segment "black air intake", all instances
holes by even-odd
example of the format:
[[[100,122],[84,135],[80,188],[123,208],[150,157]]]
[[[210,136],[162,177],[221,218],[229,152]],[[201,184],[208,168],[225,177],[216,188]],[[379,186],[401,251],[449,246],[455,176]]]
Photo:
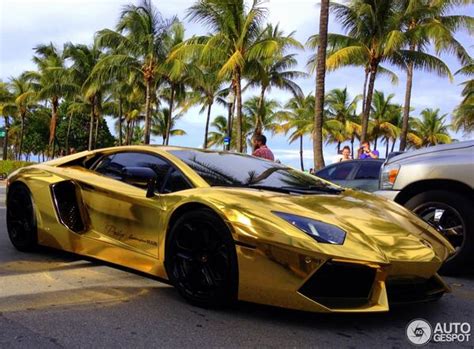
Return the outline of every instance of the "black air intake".
[[[52,185],[52,192],[55,208],[58,216],[61,223],[74,232],[79,233],[85,231],[85,225],[81,215],[76,189],[76,187],[72,181],[64,181]]]
[[[359,307],[368,303],[373,285],[375,280],[376,269],[361,265],[348,263],[330,262],[326,262],[323,266],[319,268],[309,280],[300,288],[299,292],[309,298],[327,307],[332,308]]]

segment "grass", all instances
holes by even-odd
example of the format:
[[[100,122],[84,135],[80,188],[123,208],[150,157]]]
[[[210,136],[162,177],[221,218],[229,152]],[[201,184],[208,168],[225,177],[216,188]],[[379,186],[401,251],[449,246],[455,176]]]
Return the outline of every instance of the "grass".
[[[14,171],[22,167],[24,167],[33,164],[32,162],[23,161],[5,160],[0,160],[0,179],[1,177],[5,177],[7,176]]]

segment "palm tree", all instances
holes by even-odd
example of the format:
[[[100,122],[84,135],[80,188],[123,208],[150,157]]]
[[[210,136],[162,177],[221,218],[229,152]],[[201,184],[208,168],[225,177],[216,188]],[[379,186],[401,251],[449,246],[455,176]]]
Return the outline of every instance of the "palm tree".
[[[384,93],[376,90],[374,94],[371,108],[370,137],[374,142],[374,149],[377,149],[378,138],[381,137],[385,139],[388,152],[388,143],[390,139],[395,139],[399,133],[398,127],[391,122],[394,120],[394,114],[400,113],[401,107],[400,105],[391,103],[391,101],[394,97],[394,94],[390,94],[386,97]]]
[[[255,134],[255,129],[258,127],[260,130],[260,134],[263,130],[267,130],[274,134],[282,131],[278,118],[276,111],[276,109],[281,108],[280,103],[276,100],[270,99],[264,100],[263,106],[261,106],[261,96],[255,96],[250,98],[244,103],[243,107],[243,111],[247,118],[248,118],[253,129],[253,134]]]
[[[0,80],[0,113],[4,118],[4,127],[5,135],[3,141],[3,160],[7,160],[8,155],[9,131],[9,117],[10,115],[7,107],[13,103],[13,97],[11,93],[8,88],[8,85],[4,82]]]
[[[236,104],[236,118],[237,150],[242,152],[244,144],[242,130],[243,125],[242,108],[242,77],[246,66],[249,61],[268,58],[278,51],[279,46],[276,40],[261,37],[261,25],[266,15],[266,9],[262,7],[263,0],[254,0],[248,8],[243,0],[230,0],[226,1],[216,0],[198,0],[188,11],[188,16],[191,20],[208,26],[212,31],[211,36],[193,38],[175,52],[176,55],[200,52],[200,58],[204,63],[217,62],[220,66],[218,77],[224,80],[230,77],[235,94]]]
[[[403,30],[408,42],[409,51],[420,52],[426,51],[429,47],[430,42],[434,43],[435,50],[438,54],[444,51],[449,53],[454,52],[462,64],[466,64],[470,59],[469,55],[465,49],[454,37],[454,33],[465,28],[472,29],[473,17],[464,15],[453,15],[452,10],[454,5],[462,5],[463,1],[442,0],[436,1],[414,0],[404,0],[400,2],[403,13]],[[414,68],[414,61],[407,61],[406,68],[407,75],[402,129],[400,137],[400,151],[405,151],[409,122],[409,117]],[[430,55],[426,55],[424,59],[430,59]],[[470,1],[464,1],[467,6]]]
[[[212,122],[211,127],[215,127],[216,131],[210,131],[209,134],[208,146],[212,147],[213,146],[223,146],[223,150],[227,149],[226,148],[225,139],[228,133],[228,125],[227,118],[219,114]]]
[[[317,53],[316,84],[314,118],[313,143],[314,163],[314,168],[319,169],[325,166],[322,145],[323,139],[323,135],[322,131],[323,125],[324,100],[325,88],[326,58],[329,12],[329,0],[322,0],[320,6],[319,43]]]
[[[161,136],[163,141],[162,145],[168,144],[167,138],[171,136],[179,136],[186,135],[186,132],[184,130],[175,128],[175,124],[184,114],[175,114],[170,120],[170,112],[169,108],[164,107],[154,113],[152,120],[151,134],[158,136]],[[168,123],[171,119],[171,125],[168,125]]]
[[[139,5],[125,5],[115,31],[108,29],[103,29],[97,33],[97,42],[99,46],[111,48],[115,51],[104,57],[97,66],[95,73],[102,76],[101,81],[117,75],[117,71],[140,72],[145,86],[145,111],[144,144],[150,144],[150,138],[152,97],[159,65],[164,61],[166,52],[164,43],[164,39],[174,19],[169,20],[163,19],[161,15],[153,6],[150,0],[142,0]]]
[[[286,35],[280,30],[278,25],[274,27],[269,23],[262,33],[261,37],[265,39],[276,41],[279,45],[278,52],[268,58],[255,60],[249,63],[247,67],[246,74],[249,78],[249,86],[254,87],[260,87],[259,109],[260,109],[255,125],[254,136],[262,133],[262,123],[265,101],[265,93],[273,87],[288,91],[294,96],[303,96],[303,93],[298,84],[293,81],[294,79],[307,76],[304,72],[291,69],[297,65],[296,54],[286,54],[287,49],[292,48],[303,48],[300,42],[294,39],[294,32]]]
[[[20,120],[19,149],[18,150],[17,159],[20,160],[22,155],[23,145],[25,130],[25,119],[31,108],[35,106],[35,99],[36,95],[30,83],[23,74],[22,76],[15,78],[11,78],[9,83],[10,89],[12,93],[12,97],[16,111],[11,111],[12,115],[14,113],[18,115]]]
[[[337,152],[340,152],[341,143],[349,139],[353,142],[356,135],[359,130],[360,126],[356,121],[356,114],[357,104],[361,97],[357,96],[350,100],[347,88],[341,89],[336,88],[328,92],[325,98],[326,116],[340,121],[344,128],[333,140],[337,143]]]
[[[223,81],[218,78],[218,71],[216,67],[203,67],[202,69],[196,70],[192,77],[191,84],[193,88],[199,95],[199,101],[203,104],[200,113],[202,113],[207,109],[204,137],[203,148],[206,149],[210,145],[208,141],[209,127],[211,115],[211,111],[217,97],[222,94],[221,86],[222,88]]]
[[[25,78],[29,80],[32,87],[37,93],[38,100],[49,100],[51,104],[51,114],[49,142],[49,152],[50,156],[54,156],[54,144],[58,115],[58,111],[61,98],[73,95],[78,91],[79,87],[73,82],[69,73],[65,66],[64,58],[61,52],[51,43],[48,45],[39,45],[34,49],[36,54],[33,58],[34,63],[38,66],[38,71],[29,71],[24,73]]]
[[[448,132],[449,125],[445,124],[447,114],[439,115],[439,109],[427,108],[421,111],[421,119],[417,118],[412,119],[411,127],[413,135],[410,140],[413,146],[417,148],[441,144],[451,143],[452,140]]]
[[[164,44],[166,55],[166,60],[158,67],[158,77],[162,78],[169,86],[168,100],[169,104],[169,112],[167,115],[169,119],[166,124],[171,127],[172,123],[175,100],[184,98],[185,86],[186,80],[189,80],[189,70],[194,68],[190,65],[188,65],[186,61],[172,54],[175,49],[181,46],[184,40],[184,25],[180,22],[176,21],[171,26],[167,34],[164,38]],[[167,145],[169,141],[171,128],[170,128],[166,130],[165,137],[165,144]],[[177,94],[181,94],[178,97]]]
[[[71,43],[66,43],[64,50],[64,57],[71,60],[72,64],[69,68],[71,78],[74,83],[81,87],[82,101],[90,106],[89,111],[90,115],[89,134],[88,150],[92,150],[97,140],[97,133],[102,111],[102,97],[107,86],[106,82],[99,79],[94,79],[92,72],[102,56],[102,53],[97,45],[88,46],[80,44],[74,45]],[[69,117],[72,117],[72,112]],[[95,129],[95,138],[94,136]]]
[[[474,132],[474,79],[470,79],[463,83],[464,87],[462,93],[463,99],[454,112],[453,123],[453,127],[456,132],[462,130],[466,133]],[[455,74],[464,74],[467,76],[474,76],[474,63],[471,63],[465,66]]]
[[[286,104],[284,110],[278,112],[277,114],[283,122],[281,126],[285,133],[292,131],[289,137],[290,144],[299,139],[300,164],[301,168],[304,172],[303,151],[303,138],[307,135],[313,135],[315,126],[314,119],[314,112],[315,98],[313,93],[310,93],[303,98],[298,96],[290,99]],[[322,133],[323,138],[327,138],[329,135],[339,131],[344,128],[342,124],[339,120],[326,118],[323,120]]]
[[[385,61],[404,69],[408,62],[413,62],[413,67],[435,72],[442,76],[446,75],[450,76],[450,72],[446,64],[436,57],[420,51],[414,51],[402,49],[406,41],[406,37],[401,30],[403,15],[399,9],[398,1],[383,0],[375,2],[368,0],[359,0],[352,2],[348,5],[335,3],[331,3],[331,7],[338,21],[342,23],[344,29],[348,32],[348,36],[333,34],[329,35],[329,41],[333,47],[327,59],[327,65],[330,70],[345,66],[355,65],[363,66],[366,73],[366,81],[364,85],[364,97],[362,119],[361,141],[366,140],[368,127],[369,117],[375,85],[375,79],[380,70],[380,64]]]

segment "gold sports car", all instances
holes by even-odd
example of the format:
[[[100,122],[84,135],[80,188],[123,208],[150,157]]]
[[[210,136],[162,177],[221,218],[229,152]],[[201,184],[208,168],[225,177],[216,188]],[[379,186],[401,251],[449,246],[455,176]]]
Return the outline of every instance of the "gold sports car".
[[[362,192],[341,188],[318,178],[280,164],[241,154],[174,147],[130,146],[103,149],[75,154],[18,170],[8,178],[7,201],[7,224],[9,236],[14,246],[21,251],[30,251],[40,245],[68,251],[131,268],[169,281],[191,303],[203,306],[218,306],[241,300],[307,311],[324,312],[363,312],[388,311],[389,304],[437,300],[450,289],[437,274],[438,269],[453,252],[451,245],[432,227],[396,203]]]

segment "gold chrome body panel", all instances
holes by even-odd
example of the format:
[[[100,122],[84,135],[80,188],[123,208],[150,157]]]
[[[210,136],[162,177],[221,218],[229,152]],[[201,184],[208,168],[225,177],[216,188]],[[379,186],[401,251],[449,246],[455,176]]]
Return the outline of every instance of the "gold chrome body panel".
[[[239,272],[238,299],[300,310],[327,312],[355,312],[386,311],[390,308],[387,296],[387,280],[410,279],[435,280],[443,293],[449,289],[437,275],[437,271],[453,250],[447,241],[435,230],[407,210],[393,202],[362,192],[348,190],[338,195],[323,194],[298,196],[246,188],[211,187],[188,166],[168,152],[165,147],[134,146],[112,148],[76,154],[19,170],[9,177],[9,185],[19,181],[27,185],[31,192],[37,215],[39,244],[95,258],[124,266],[162,278],[168,279],[164,265],[166,236],[171,216],[179,208],[189,204],[207,206],[222,218],[229,228],[236,243]],[[144,190],[98,174],[81,166],[74,165],[74,160],[92,156],[97,153],[105,154],[118,151],[139,151],[156,154],[167,159],[180,169],[193,185],[192,189],[147,198]],[[369,297],[357,306],[325,305],[300,292],[303,285],[328,263],[361,266],[375,275]],[[60,222],[50,187],[65,180],[73,182],[77,188],[77,196],[86,228],[83,232],[73,232]],[[348,232],[343,246],[320,243],[274,214],[274,211],[285,212],[314,219],[335,225]]]

